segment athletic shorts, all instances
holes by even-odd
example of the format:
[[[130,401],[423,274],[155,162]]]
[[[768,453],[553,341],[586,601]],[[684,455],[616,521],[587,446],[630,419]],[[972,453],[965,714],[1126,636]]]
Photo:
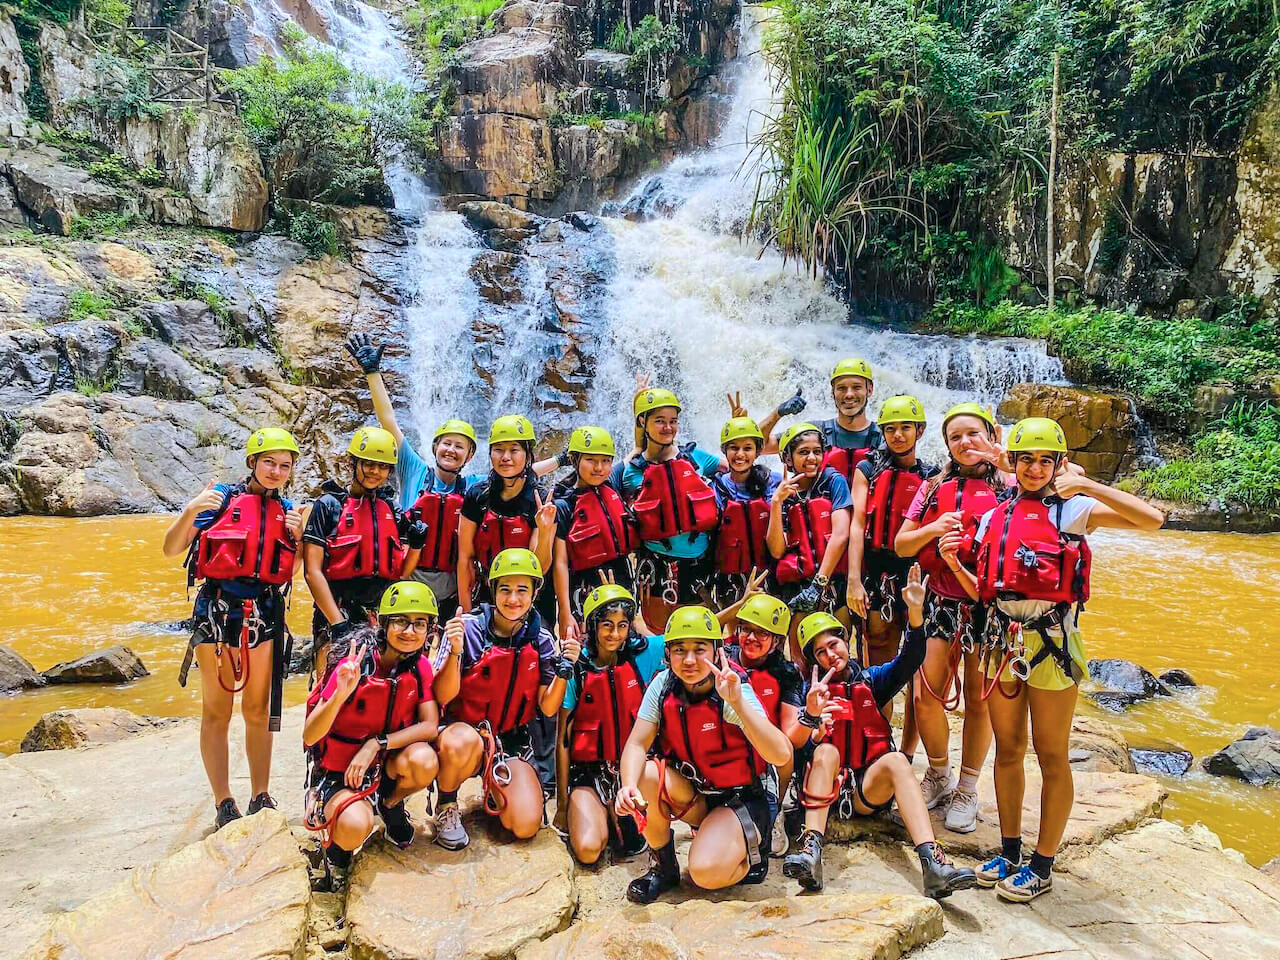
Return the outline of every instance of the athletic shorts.
[[[232,647],[239,647],[243,620],[243,598],[236,598],[220,591],[217,585],[206,583],[199,590],[194,607],[193,639],[197,638],[199,643],[219,642]],[[267,641],[283,640],[285,629],[283,595],[276,589],[264,589],[254,601],[259,622],[256,636],[251,639],[250,647],[254,648]],[[219,604],[225,604],[225,611],[215,617],[216,624],[210,622],[210,610],[219,611]]]
[[[1043,690],[1054,691],[1064,690],[1076,685],[1078,681],[1066,672],[1062,663],[1045,649],[1046,643],[1045,636],[1037,631],[1023,629],[1020,633],[1021,642],[1025,645],[1025,657],[1030,664],[1044,651],[1044,656],[1032,666],[1026,682],[1028,686]],[[1081,678],[1088,675],[1086,654],[1081,631],[1077,627],[1067,630],[1065,644],[1062,632],[1055,629],[1050,631],[1049,638],[1059,649],[1063,650],[1076,666],[1076,675]],[[994,677],[1004,655],[995,652],[984,665],[984,671],[989,678]],[[1006,664],[1000,675],[1001,682],[1012,684],[1015,678]],[[1006,631],[1005,640],[1010,641]]]

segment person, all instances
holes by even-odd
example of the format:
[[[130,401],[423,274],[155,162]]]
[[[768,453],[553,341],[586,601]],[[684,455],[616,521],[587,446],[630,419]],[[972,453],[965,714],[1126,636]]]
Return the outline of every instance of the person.
[[[325,674],[326,649],[333,640],[369,620],[389,584],[412,575],[426,537],[426,525],[403,514],[393,504],[389,478],[397,459],[396,441],[387,429],[365,426],[355,431],[347,448],[352,476],[345,487],[329,479],[321,487],[322,493],[310,510],[303,538],[304,575],[314,601],[313,628],[316,674]]]
[[[373,832],[375,807],[383,822],[387,840],[403,849],[411,844],[416,833],[404,805],[406,798],[429,787],[437,774],[438,759],[431,745],[437,735],[439,712],[432,693],[434,677],[426,649],[438,622],[438,604],[429,587],[417,581],[400,581],[388,587],[379,601],[376,637],[366,631],[346,635],[333,646],[328,673],[309,695],[302,739],[309,755],[307,828],[322,833],[327,873],[341,877],[348,870],[353,852],[359,849]]]
[[[595,864],[607,846],[621,858],[643,851],[644,841],[631,818],[619,818],[613,813],[622,749],[634,725],[647,685],[662,664],[663,646],[659,638],[649,637],[633,593],[621,584],[605,582],[589,592],[583,605],[586,644],[567,687],[560,713],[557,761],[557,810],[554,825],[568,836],[570,848],[579,863]]]
[[[797,880],[804,889],[815,891],[823,888],[822,857],[823,838],[832,806],[843,816],[868,816],[890,807],[894,800],[919,858],[925,895],[940,899],[976,885],[974,871],[949,864],[935,840],[929,815],[906,756],[894,748],[891,726],[881,710],[909,682],[924,658],[923,608],[925,593],[918,565],[913,566],[903,592],[908,611],[909,634],[901,652],[887,664],[865,667],[852,657],[843,624],[821,611],[805,617],[799,628],[806,663],[813,671],[801,723],[812,730],[811,745],[803,754],[807,762],[803,776],[802,801],[805,807],[805,829],[796,852],[784,859],[783,874]]]
[[[269,792],[273,732],[279,730],[284,668],[287,660],[284,593],[296,574],[305,517],[283,494],[300,454],[296,441],[286,429],[269,427],[253,431],[245,446],[246,479],[236,484],[212,483],[189,502],[165,531],[162,548],[166,558],[186,554],[190,582],[202,581],[193,608],[194,627],[178,679],[184,687],[193,656],[200,667],[202,698],[200,745],[202,759],[215,802],[217,829],[242,815],[229,789],[228,734],[236,693],[240,693],[251,791],[248,812],[277,807]]]
[[[826,451],[823,466],[832,466],[851,486],[856,465],[884,444],[881,435],[867,414],[867,405],[874,392],[874,376],[872,368],[864,359],[850,357],[840,360],[830,373],[831,396],[836,410],[835,418],[815,421],[823,437]],[[768,453],[780,452],[781,444],[773,441],[772,431],[780,417],[790,412],[799,413],[805,406],[798,390],[797,394],[761,421],[761,427],[771,438],[764,451]]]
[[[531,761],[533,754],[531,723],[537,714],[556,717],[582,646],[574,634],[565,639],[559,654],[533,603],[544,576],[537,554],[525,548],[509,548],[498,553],[487,572],[491,602],[481,603],[475,611],[455,617],[446,627],[447,650],[436,678],[435,696],[445,709],[446,724],[437,740],[440,763],[435,843],[449,850],[461,849],[470,842],[456,803],[460,784],[476,775],[482,776],[485,809],[518,839],[529,839],[539,830],[543,820],[543,792]]]
[[[577,427],[570,436],[568,452],[575,471],[575,484],[556,500],[556,536],[553,554],[553,577],[559,610],[558,619],[561,637],[583,617],[583,599],[606,576],[610,582],[630,588],[632,581],[630,557],[637,544],[633,521],[620,495],[609,481],[616,453],[613,438],[601,427]]]
[[[643,387],[633,398],[633,414],[641,448],[632,458],[615,464],[610,481],[632,508],[641,544],[636,555],[636,585],[644,584],[643,612],[647,623],[664,623],[677,605],[708,602],[711,598],[712,560],[709,535],[720,521],[715,494],[709,483],[720,467],[720,459],[698,448],[695,443],[677,445],[681,402],[669,389]]]
[[[771,498],[782,478],[757,461],[764,446],[764,435],[759,426],[748,416],[732,417],[723,425],[720,436],[721,450],[728,467],[727,471],[715,474],[711,484],[716,496],[721,518],[715,537],[713,594],[718,607],[731,606],[744,598],[749,577],[755,572],[771,572],[774,564],[767,546],[767,535]]]
[[[457,529],[462,500],[468,489],[482,481],[478,476],[461,476],[479,448],[472,424],[460,419],[446,419],[435,430],[431,445],[432,465],[423,458],[400,428],[390,396],[380,371],[384,346],[373,342],[369,334],[352,334],[345,346],[366,376],[375,413],[380,425],[392,434],[397,446],[396,475],[399,481],[397,504],[400,510],[427,524],[428,534],[412,577],[429,585],[437,598],[443,620],[449,620],[457,607]]]
[[[813,423],[801,422],[787,428],[779,441],[784,468],[782,478],[772,497],[767,537],[769,551],[777,560],[775,575],[781,596],[795,612],[804,613],[833,608],[845,597],[846,550],[848,546],[852,503],[845,478],[831,468],[823,466],[825,443],[822,432]],[[793,663],[801,658],[793,623],[790,652]]]
[[[708,890],[722,889],[742,882],[759,883],[767,876],[771,825],[767,795],[760,779],[768,764],[780,766],[790,761],[793,746],[784,733],[770,723],[749,683],[727,659],[722,644],[722,627],[714,614],[703,605],[680,606],[668,620],[663,638],[668,666],[656,674],[646,690],[637,718],[623,751],[615,814],[636,818],[650,849],[650,870],[630,883],[625,896],[634,903],[650,903],[681,882],[671,823],[680,819],[697,830],[689,849],[688,871],[694,884]]]
[[[947,829],[961,834],[976,830],[978,808],[977,779],[992,739],[976,641],[982,630],[982,608],[971,601],[955,572],[961,561],[957,552],[966,530],[972,533],[980,517],[994,506],[1004,487],[999,429],[991,412],[977,403],[965,402],[952,406],[942,420],[942,434],[950,457],[942,470],[919,488],[895,539],[895,550],[901,558],[916,558],[929,577],[925,623],[928,645],[913,697],[916,725],[929,762],[921,787],[929,810],[949,803],[944,823]],[[951,768],[947,712],[964,703],[960,777],[956,778]]]
[[[1015,477],[1014,495],[981,517],[976,534],[975,574],[962,567],[958,574],[970,596],[991,606],[985,674],[1002,695],[990,698],[989,710],[996,743],[995,782],[1002,851],[977,870],[978,882],[1009,902],[1028,902],[1052,889],[1052,865],[1073,805],[1074,789],[1069,757],[1069,740],[1079,684],[1088,670],[1078,618],[1089,595],[1091,560],[1087,534],[1100,527],[1154,531],[1164,524],[1162,512],[1137,497],[1088,478],[1081,471],[1068,469],[1067,443],[1061,425],[1047,418],[1026,418],[1015,425],[1007,442]],[[1031,858],[1023,864],[1021,835],[1025,779],[1023,763],[1028,741],[1028,718],[1042,781],[1037,842]]]

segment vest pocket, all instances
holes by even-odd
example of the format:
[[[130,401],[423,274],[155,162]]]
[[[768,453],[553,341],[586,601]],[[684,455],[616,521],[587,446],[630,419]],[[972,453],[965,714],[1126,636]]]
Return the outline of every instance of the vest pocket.
[[[591,569],[614,558],[608,548],[608,539],[600,524],[591,523],[576,525],[570,529],[566,542],[571,565],[576,570]]]
[[[692,520],[692,530],[698,532],[707,532],[715,529],[719,519],[719,512],[714,492],[709,487],[688,494],[689,509]]]
[[[336,535],[328,540],[328,551],[324,571],[326,578],[332,580],[350,579],[368,573],[362,569],[362,548],[363,538],[360,534]]]
[[[246,571],[248,543],[248,531],[242,528],[219,529],[215,527],[201,533],[204,559],[199,565],[202,575],[212,579],[233,579],[246,575],[252,571]]]

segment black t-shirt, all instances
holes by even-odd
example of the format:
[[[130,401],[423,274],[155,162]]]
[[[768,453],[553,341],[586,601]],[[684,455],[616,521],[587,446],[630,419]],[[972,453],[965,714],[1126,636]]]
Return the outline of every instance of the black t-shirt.
[[[523,517],[533,524],[536,520],[537,507],[534,495],[535,486],[532,481],[527,479],[524,486],[518,495],[506,500],[495,498],[494,503],[490,506],[490,480],[486,479],[471,487],[465,494],[460,514],[477,525],[483,521],[485,513],[490,509],[499,516],[510,517]]]
[[[792,705],[802,710],[805,702],[804,680],[798,668],[783,656],[780,649],[775,649],[759,668],[749,669],[764,669],[778,681],[781,703]],[[734,644],[727,644],[726,655],[744,669],[748,669],[742,662],[740,648]]]

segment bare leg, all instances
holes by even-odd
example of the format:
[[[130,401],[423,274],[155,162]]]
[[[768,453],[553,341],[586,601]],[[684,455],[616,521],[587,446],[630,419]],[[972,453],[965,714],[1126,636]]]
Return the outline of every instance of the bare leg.
[[[593,789],[586,787],[577,787],[570,792],[568,818],[570,844],[576,858],[583,864],[592,864],[597,862],[607,845],[609,834],[609,820],[607,812]]]
[[[949,768],[949,740],[950,732],[945,709],[937,697],[948,697],[943,688],[948,682],[950,644],[942,638],[930,637],[927,641],[926,658],[914,682],[914,706],[916,726],[930,762],[940,766],[945,762]]]
[[[511,775],[511,781],[501,789],[505,802],[498,816],[500,822],[518,839],[529,839],[537,833],[543,823],[543,793],[535,771],[528,762],[518,759],[507,760]]]
[[[396,806],[409,796],[429,787],[434,780],[439,770],[439,763],[436,753],[428,743],[420,742],[410,744],[394,753],[386,764],[385,774],[395,781],[395,787],[386,800],[387,806]]]
[[[234,696],[219,685],[217,677],[218,663],[212,643],[202,643],[196,649],[196,657],[200,670],[202,689],[202,710],[200,740],[201,755],[216,804],[230,798],[228,748],[228,730],[234,706]],[[230,684],[230,670],[225,680]]]
[[[890,752],[873,762],[863,775],[862,792],[870,802],[877,805],[885,804],[896,798],[899,813],[914,845],[935,841],[929,814],[919,788],[919,784],[905,755],[900,752]],[[865,815],[872,811],[855,798],[855,811]]]
[[[987,756],[992,740],[992,729],[988,711],[988,702],[1001,695],[996,691],[990,700],[984,701],[981,696],[981,687],[984,675],[981,667],[979,654],[975,651],[964,655],[963,665],[964,675],[964,699],[965,711],[962,738],[962,766],[974,771],[980,770]]]
[[[706,807],[704,798],[696,797],[694,788],[686,777],[668,768],[665,773],[665,793],[677,808],[673,810],[660,800],[660,785],[657,761],[648,760],[637,787],[646,801],[647,823],[644,832],[645,839],[652,850],[666,846],[671,839],[671,823],[673,815],[692,802],[692,806],[685,812],[683,820],[696,826],[705,814]]]
[[[241,710],[245,725],[245,747],[251,782],[250,796],[255,797],[269,790],[273,734],[269,727],[269,707],[273,653],[272,645],[264,641],[249,651],[250,680],[241,694]]]
[[[1073,685],[1065,689],[1054,691],[1026,687],[1030,710],[1033,742],[1042,776],[1040,826],[1036,852],[1044,856],[1054,857],[1058,849],[1073,805],[1074,785],[1069,760],[1069,736],[1079,687]]]
[[[1027,747],[1027,701],[1025,685],[1019,684],[1019,694],[1013,699],[1005,698],[998,689],[988,700],[990,718],[994,733],[996,748],[994,775],[1001,834],[1004,838],[1021,836],[1023,802],[1025,791],[1025,776],[1023,763]]]
[[[839,767],[839,755],[835,746],[829,743],[822,743],[817,746],[808,767],[804,784],[805,792],[812,796],[828,796],[833,791]],[[811,806],[805,808],[805,828],[820,834],[824,833],[828,821],[830,804],[823,806]]]
[[[373,806],[367,799],[355,802],[348,806],[334,822],[333,817],[341,803],[348,797],[353,795],[353,791],[344,789],[339,791],[330,799],[325,808],[325,815],[330,824],[330,836],[333,844],[343,850],[352,851],[360,847],[374,831]]]
[[[707,814],[698,826],[698,832],[690,846],[688,862],[689,877],[696,886],[709,890],[722,889],[739,883],[749,870],[749,856],[741,822],[733,810],[727,807],[719,807]]]
[[[483,759],[484,745],[479,733],[472,727],[464,723],[451,723],[441,732],[437,742],[439,766],[437,782],[440,790],[452,792],[458,790],[462,783],[479,772]]]

